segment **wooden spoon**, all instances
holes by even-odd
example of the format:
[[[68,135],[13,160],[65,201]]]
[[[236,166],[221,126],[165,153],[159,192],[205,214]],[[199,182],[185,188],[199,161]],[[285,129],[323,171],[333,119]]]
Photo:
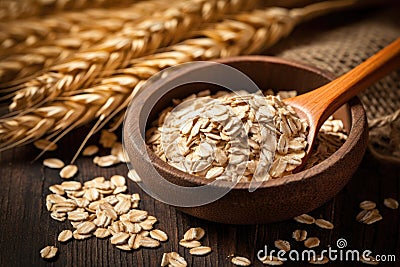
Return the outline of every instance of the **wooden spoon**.
[[[295,171],[301,170],[311,153],[314,142],[318,132],[323,123],[340,107],[363,90],[367,88],[386,75],[400,66],[400,37],[386,47],[347,73],[325,85],[307,93],[291,98],[284,100],[285,103],[291,105],[296,111],[300,117],[307,120],[309,124],[309,132],[307,138],[308,145],[306,150],[306,154],[302,161],[302,165],[298,166]]]

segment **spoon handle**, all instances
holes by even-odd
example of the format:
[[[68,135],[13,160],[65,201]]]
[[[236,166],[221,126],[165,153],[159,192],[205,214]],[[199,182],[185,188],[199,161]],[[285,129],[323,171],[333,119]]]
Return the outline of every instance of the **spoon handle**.
[[[337,109],[359,93],[395,69],[400,67],[400,37],[383,49],[350,71],[329,83],[317,89],[303,95],[296,97],[296,106],[298,107],[302,106],[303,110],[309,112],[310,119],[317,123],[316,124],[317,130],[327,118],[334,113]]]

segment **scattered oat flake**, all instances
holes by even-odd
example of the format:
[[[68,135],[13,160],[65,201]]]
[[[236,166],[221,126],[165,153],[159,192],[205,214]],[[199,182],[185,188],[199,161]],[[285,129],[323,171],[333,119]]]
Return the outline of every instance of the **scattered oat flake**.
[[[124,176],[120,175],[113,175],[110,179],[111,183],[113,183],[116,187],[120,187],[125,185],[126,184],[126,180]]]
[[[64,230],[60,232],[58,236],[58,241],[61,242],[66,242],[73,238],[73,235],[71,230]]]
[[[180,245],[186,248],[193,248],[201,246],[201,243],[198,241],[197,240],[187,241],[183,239],[181,241],[180,239],[179,245]]]
[[[61,186],[64,190],[69,191],[73,191],[80,190],[82,188],[82,184],[80,182],[76,181],[65,181],[61,183]]]
[[[305,230],[298,230],[300,229],[293,231],[292,237],[297,241],[302,241],[306,240],[307,236],[307,231]]]
[[[311,237],[307,238],[304,242],[305,247],[310,248],[316,247],[319,246],[320,242],[319,238],[315,237]]]
[[[150,237],[159,241],[164,242],[168,240],[168,236],[164,231],[157,229],[153,230],[151,230],[150,233]]]
[[[294,220],[300,223],[308,224],[312,224],[316,222],[315,221],[314,217],[311,216],[307,214],[304,214],[294,217]]]
[[[140,245],[144,247],[150,248],[154,248],[160,246],[160,242],[159,241],[154,239],[150,237],[143,236],[140,240]]]
[[[140,239],[143,237],[138,234],[133,234],[129,237],[128,242],[128,244],[131,249],[136,249],[140,248]]]
[[[128,241],[128,239],[130,236],[128,233],[120,232],[112,236],[110,239],[111,244],[117,245],[122,244]]]
[[[371,210],[376,208],[376,203],[372,201],[366,200],[364,201],[362,201],[359,205],[360,208],[364,210]]]
[[[49,187],[49,190],[53,193],[59,195],[64,195],[65,193],[64,189],[61,185],[55,184],[57,185],[53,185]]]
[[[161,262],[160,266],[161,265],[163,267],[168,265],[169,263],[169,253],[163,253],[162,259]]]
[[[362,210],[357,214],[356,219],[359,222],[363,222],[367,216],[372,211],[366,210]]]
[[[66,165],[66,166],[62,168],[59,174],[61,178],[65,179],[69,179],[76,175],[76,174],[78,171],[78,167],[75,165]]]
[[[99,206],[99,209],[104,211],[106,216],[114,220],[116,220],[118,217],[118,215],[114,209],[112,205],[106,202],[105,203],[101,203]]]
[[[100,196],[100,195],[99,191],[95,188],[89,188],[87,189],[86,189],[84,194],[83,197],[84,197],[90,201],[96,201]]]
[[[68,212],[68,220],[75,222],[79,222],[85,220],[89,217],[89,213],[85,211],[74,210],[76,211],[72,211]]]
[[[384,205],[389,208],[392,209],[398,209],[399,205],[398,201],[392,198],[385,198],[384,201]]]
[[[53,218],[55,220],[62,222],[66,220],[66,218],[65,213],[61,214],[56,212],[52,212],[50,215],[52,219]]]
[[[116,156],[112,155],[105,155],[107,156],[95,157],[93,160],[93,162],[97,165],[101,167],[109,167],[116,164],[120,163],[120,161]]]
[[[190,228],[184,235],[184,240],[188,241],[197,240],[197,241],[203,238],[205,234],[205,230],[199,227],[198,227],[196,228]]]
[[[111,234],[108,229],[104,228],[97,228],[94,232],[93,234],[98,238],[105,238],[111,235]]]
[[[148,215],[148,212],[144,210],[132,209],[131,209],[128,214],[129,216],[129,220],[132,222],[140,222],[146,219]]]
[[[98,153],[99,149],[96,145],[90,145],[84,149],[82,153],[83,156],[90,156],[94,155]]]
[[[370,215],[367,219],[365,219],[364,223],[368,225],[372,224],[379,221],[383,219],[383,217],[378,213],[371,213],[371,217]]]
[[[290,251],[291,247],[289,242],[285,240],[276,240],[274,243],[275,247],[279,249],[287,252]]]
[[[198,246],[200,247],[191,248],[189,251],[190,254],[200,256],[208,254],[213,250],[210,247],[206,246]]]
[[[114,189],[113,194],[118,195],[116,194],[122,193],[127,191],[127,186],[125,185],[121,186],[119,186]]]
[[[46,196],[46,201],[50,201],[51,203],[55,203],[64,202],[68,200],[64,197],[60,195],[56,194],[50,194]]]
[[[382,217],[380,214],[378,209],[374,209],[370,210],[363,210],[356,216],[356,220],[359,222],[366,224],[371,224],[376,222],[382,219]]]
[[[244,257],[239,256],[235,256],[231,258],[231,263],[232,263],[237,266],[249,266],[251,265],[251,261],[248,259]]]
[[[45,259],[50,259],[56,256],[58,250],[59,249],[54,246],[47,246],[43,248],[40,252],[41,257]]]
[[[48,158],[43,161],[43,165],[49,168],[59,169],[64,167],[65,165],[63,161],[59,159],[55,158]]]
[[[68,212],[75,210],[77,206],[76,203],[69,200],[68,201],[56,203],[53,205],[51,211],[59,213],[63,213]]]
[[[187,263],[185,259],[177,253],[175,252],[170,252],[168,256],[169,258],[169,264],[173,267],[186,267],[187,265]]]
[[[321,228],[326,229],[333,229],[334,227],[334,225],[329,221],[322,219],[316,219],[315,222],[316,225]]]
[[[88,234],[92,232],[96,229],[96,225],[92,222],[88,221],[84,221],[86,222],[83,222],[76,227],[78,234],[84,235]]]

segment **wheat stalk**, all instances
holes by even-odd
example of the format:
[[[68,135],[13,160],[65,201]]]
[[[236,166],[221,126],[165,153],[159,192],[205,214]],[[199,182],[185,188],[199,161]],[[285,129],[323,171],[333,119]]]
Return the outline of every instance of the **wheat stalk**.
[[[186,1],[179,2],[172,7],[154,14],[151,18],[144,20],[133,26],[124,27],[122,31],[107,38],[103,41],[89,49],[78,52],[66,61],[50,68],[49,71],[28,82],[16,93],[10,106],[10,110],[19,110],[23,108],[30,107],[40,102],[49,101],[65,91],[72,91],[92,85],[95,79],[106,75],[116,69],[126,66],[130,59],[153,53],[159,48],[176,43],[191,31],[197,28],[203,23],[217,20],[225,14],[237,12],[255,4],[258,0],[215,0],[211,1],[203,0]]]
[[[21,115],[0,121],[0,151],[36,140],[46,135],[49,140],[56,142],[71,130],[81,125],[97,120],[98,129],[104,126],[106,122],[125,108],[140,89],[148,78],[167,67],[194,60],[205,60],[248,53],[256,53],[272,45],[282,38],[289,34],[295,25],[305,19],[314,16],[317,7],[319,14],[350,5],[349,1],[336,1],[317,6],[313,5],[304,9],[297,9],[289,10],[281,8],[270,8],[241,14],[212,25],[197,33],[198,37],[186,40],[170,47],[163,52],[131,61],[131,65],[127,68],[116,71],[112,76],[102,79],[100,84],[91,88],[77,91],[64,92],[64,94],[38,108],[34,108]]]
[[[99,8],[85,9],[81,11],[65,12],[55,15],[50,15],[40,18],[30,18],[7,22],[0,22],[0,48],[8,50],[1,51],[2,55],[6,54],[21,52],[27,48],[34,47],[56,39],[84,31],[104,28],[113,31],[117,31],[121,29],[124,23],[148,16],[150,12],[154,12],[154,8],[164,9],[172,3],[160,0],[148,0],[135,3],[123,8]]]
[[[25,33],[25,41],[33,36],[27,27],[34,28],[41,28],[40,34],[44,34],[47,40],[39,39],[40,36],[35,36],[36,43],[30,47],[26,47],[26,41],[11,50],[5,49],[7,53],[13,52],[18,53],[2,58],[0,62],[0,88],[6,88],[6,91],[12,91],[11,86],[17,85],[27,80],[31,74],[32,75],[39,71],[44,72],[51,66],[65,59],[76,51],[89,48],[95,44],[103,40],[108,36],[121,30],[129,23],[134,23],[148,16],[156,9],[161,10],[165,9],[177,0],[170,1],[160,0],[149,0],[151,1],[139,2],[127,8],[107,10],[108,9],[90,9],[80,12],[72,12],[60,14],[56,19],[54,16],[39,20],[29,20],[23,21],[22,24],[13,23],[4,35],[12,35],[16,32],[21,32]],[[60,30],[56,27],[61,24]],[[18,31],[14,31],[16,26]]]
[[[121,0],[117,1],[113,0],[81,0],[77,1],[71,0],[67,1],[63,0],[51,0],[47,1],[39,0],[23,0],[19,1],[11,0],[0,1],[0,20],[12,20],[34,16],[39,16],[62,11],[71,10],[78,10],[86,8],[103,7],[109,7],[117,5],[120,6],[125,5],[134,1],[135,0]]]

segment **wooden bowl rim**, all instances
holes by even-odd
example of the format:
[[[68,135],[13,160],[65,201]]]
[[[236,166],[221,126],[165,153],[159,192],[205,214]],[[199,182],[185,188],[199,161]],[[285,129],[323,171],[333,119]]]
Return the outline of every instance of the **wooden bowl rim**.
[[[308,169],[295,174],[286,175],[280,178],[271,179],[263,182],[258,186],[258,189],[275,187],[291,183],[298,182],[315,177],[319,174],[330,168],[352,148],[362,136],[363,129],[357,129],[357,126],[362,127],[366,122],[365,111],[359,99],[356,96],[347,103],[350,110],[351,126],[347,139],[342,146],[329,157],[322,162]],[[240,56],[236,57],[226,58],[215,60],[215,62],[222,63],[233,63],[243,61],[261,61],[274,64],[281,64],[311,72],[330,80],[334,79],[335,75],[327,71],[311,66],[305,64],[276,57],[266,56]],[[157,169],[161,170],[169,175],[176,177],[197,186],[207,185],[212,181],[180,171],[162,160],[146,145],[146,150],[152,163]],[[249,190],[249,182],[242,182],[237,184],[231,189],[236,190]],[[219,181],[214,186],[223,187],[232,187],[232,182],[226,181]],[[140,132],[139,127],[135,127],[136,134],[141,137]],[[179,73],[186,70],[183,68],[177,71]],[[136,108],[141,109],[141,104]],[[145,104],[145,101],[140,102]],[[145,140],[141,139],[142,143]]]

